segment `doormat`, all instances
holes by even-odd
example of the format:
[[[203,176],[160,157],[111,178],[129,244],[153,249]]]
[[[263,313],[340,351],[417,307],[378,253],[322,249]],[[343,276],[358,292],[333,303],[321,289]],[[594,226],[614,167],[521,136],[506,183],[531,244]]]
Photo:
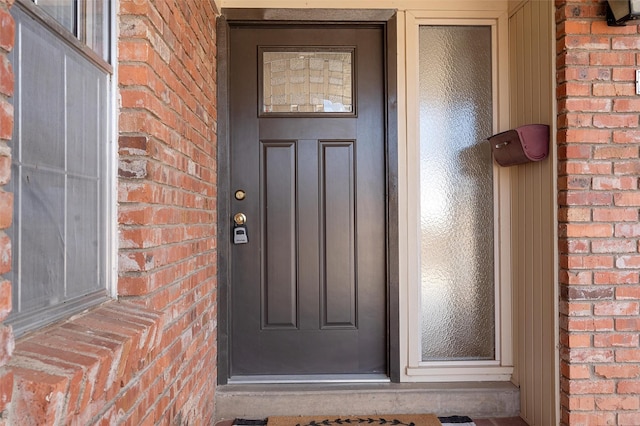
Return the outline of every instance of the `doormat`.
[[[232,426],[352,426],[356,425],[379,426],[472,426],[476,426],[472,419],[466,416],[459,416],[437,417],[431,414],[424,414],[422,415],[387,415],[365,416],[313,416],[301,417],[291,416],[287,417],[283,416],[277,416],[259,420],[249,419],[235,419]]]
[[[364,416],[324,416],[302,417],[268,417],[267,426],[353,426],[357,425],[366,426],[441,426],[441,423],[435,415],[431,414],[421,414],[417,415],[386,415]]]

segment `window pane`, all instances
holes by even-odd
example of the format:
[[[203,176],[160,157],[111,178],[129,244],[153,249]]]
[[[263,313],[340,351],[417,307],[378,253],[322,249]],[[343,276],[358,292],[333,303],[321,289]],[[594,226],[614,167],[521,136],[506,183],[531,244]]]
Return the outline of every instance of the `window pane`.
[[[67,133],[68,146],[67,151],[67,168],[71,172],[93,177],[99,176],[99,162],[100,144],[105,138],[104,118],[106,117],[106,76],[86,61],[69,57],[66,64],[67,79],[66,77]]]
[[[109,60],[110,14],[110,0],[31,0],[38,6],[57,21],[80,41],[85,44],[99,55],[99,57],[107,61]]]
[[[484,140],[492,130],[491,27],[422,26],[419,34],[420,112],[421,258],[422,302],[422,356],[424,361],[472,359],[494,359],[495,324],[493,224],[493,168],[490,147]]]
[[[18,220],[21,233],[20,268],[20,292],[21,312],[47,307],[63,301],[64,267],[64,208],[65,196],[64,175],[48,172],[33,168],[23,167],[21,179],[21,214]]]
[[[77,297],[99,289],[104,286],[100,279],[100,267],[99,262],[101,251],[101,228],[99,218],[99,202],[98,197],[99,191],[98,180],[73,177],[68,177],[67,229],[67,272],[66,297]]]
[[[34,0],[34,2],[72,33],[75,34],[75,0]]]
[[[352,113],[353,109],[352,77],[353,73],[353,51],[342,52],[330,51],[263,51],[262,67],[263,81],[263,103],[261,111],[265,113]]]
[[[51,41],[44,37],[44,32],[23,25],[21,31],[22,43],[20,53],[21,63],[19,67],[20,75],[17,77],[21,83],[19,87],[21,100],[25,107],[20,111],[21,119],[24,124],[21,128],[23,140],[31,142],[20,145],[18,152],[20,161],[33,165],[47,165],[58,168],[64,168],[64,145],[55,142],[64,139],[65,133],[64,111],[59,102],[64,98],[64,57],[58,49],[52,48]]]
[[[109,57],[109,53],[108,49],[109,45],[109,25],[108,0],[86,0],[86,9],[84,26],[86,34],[86,44],[102,58],[108,61]]]

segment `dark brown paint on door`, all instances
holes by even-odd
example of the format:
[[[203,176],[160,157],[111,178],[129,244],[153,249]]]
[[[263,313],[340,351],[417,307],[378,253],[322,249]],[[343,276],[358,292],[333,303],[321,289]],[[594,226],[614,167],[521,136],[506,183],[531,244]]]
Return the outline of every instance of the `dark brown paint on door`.
[[[231,376],[277,375],[354,374],[387,373],[385,173],[384,31],[379,27],[334,25],[330,26],[279,27],[239,26],[231,29],[229,35],[231,194],[240,188],[247,193],[243,200],[231,199],[231,214],[242,212],[247,216],[249,244],[231,245]],[[355,51],[355,113],[341,116],[259,116],[259,66],[261,51],[274,46],[306,48],[348,47]]]

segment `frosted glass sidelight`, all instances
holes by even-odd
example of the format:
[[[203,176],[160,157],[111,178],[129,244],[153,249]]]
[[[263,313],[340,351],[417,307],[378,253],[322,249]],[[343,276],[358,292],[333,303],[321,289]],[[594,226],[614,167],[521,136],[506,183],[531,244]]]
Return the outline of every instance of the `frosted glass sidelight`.
[[[492,95],[491,28],[487,26],[421,26],[419,34],[420,124],[421,285],[422,361],[488,360],[495,359],[494,232],[493,164],[489,145],[484,141],[492,132]]]

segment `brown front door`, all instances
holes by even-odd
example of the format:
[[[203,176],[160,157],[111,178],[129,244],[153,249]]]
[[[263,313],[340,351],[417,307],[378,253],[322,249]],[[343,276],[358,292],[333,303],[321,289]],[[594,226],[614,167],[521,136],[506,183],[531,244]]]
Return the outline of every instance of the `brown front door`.
[[[249,243],[231,245],[231,307],[230,366],[231,378],[251,376],[286,376],[361,374],[387,374],[387,360],[385,171],[384,31],[381,27],[357,25],[265,27],[255,25],[234,27],[229,32],[230,166],[231,214],[244,213]]]

